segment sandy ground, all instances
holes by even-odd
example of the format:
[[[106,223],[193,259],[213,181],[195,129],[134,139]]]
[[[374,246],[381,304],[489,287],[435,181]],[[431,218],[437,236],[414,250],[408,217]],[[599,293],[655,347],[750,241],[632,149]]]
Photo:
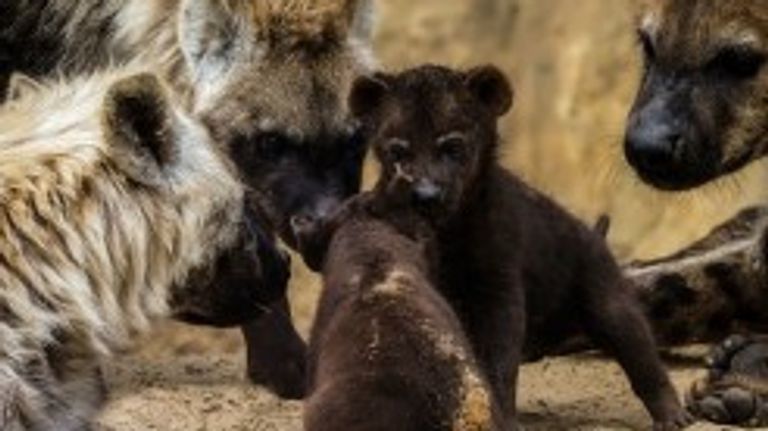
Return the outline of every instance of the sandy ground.
[[[713,198],[670,199],[640,188],[620,167],[620,147],[623,124],[637,85],[638,58],[633,28],[634,0],[476,0],[471,2],[436,0],[390,0],[381,2],[380,31],[375,48],[385,66],[393,69],[429,61],[461,66],[489,62],[501,65],[514,79],[518,96],[514,114],[506,117],[502,125],[506,140],[513,142],[505,152],[504,160],[533,184],[549,192],[587,221],[606,211],[614,217],[612,244],[621,257],[647,257],[671,251],[706,232],[711,226],[753,200],[764,200],[764,173],[738,180],[733,193],[715,193]],[[192,329],[176,324],[166,324],[142,343],[140,351],[117,358],[106,366],[112,399],[100,420],[100,430],[119,431],[233,430],[290,431],[301,429],[301,403],[283,402],[244,382],[244,355],[239,333]],[[520,407],[527,430],[610,430],[649,429],[649,421],[617,367],[608,361],[589,356],[549,360],[523,368]],[[301,272],[294,286],[304,286],[300,295],[294,290],[293,306],[301,328],[306,332],[315,298],[311,279]],[[701,356],[694,354],[669,362],[676,385],[683,391],[700,374]],[[719,430],[725,428],[699,424],[694,430]]]
[[[263,390],[250,386],[244,378],[244,355],[238,333],[188,328],[178,324],[167,324],[149,338],[138,352],[118,358],[105,366],[111,397],[97,429],[103,431],[142,431],[149,430],[172,431],[301,431],[301,403],[281,401]],[[650,423],[641,405],[632,395],[620,369],[613,362],[591,355],[551,359],[523,367],[520,388],[520,409],[526,430],[649,430]],[[676,386],[682,391],[701,374],[703,348],[696,347],[667,358]],[[720,426],[698,424],[692,430],[709,431],[728,429]]]

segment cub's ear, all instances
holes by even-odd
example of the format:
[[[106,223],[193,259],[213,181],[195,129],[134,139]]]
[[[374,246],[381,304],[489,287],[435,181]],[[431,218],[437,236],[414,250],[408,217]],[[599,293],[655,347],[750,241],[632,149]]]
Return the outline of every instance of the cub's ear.
[[[368,44],[372,41],[375,25],[375,0],[346,0],[344,4],[344,12],[348,21],[349,37]]]
[[[220,0],[184,0],[181,7],[181,17],[179,21],[179,30],[180,44],[185,60],[193,75],[198,80],[204,80],[215,79],[231,65],[236,44],[239,39],[240,25],[236,12],[225,4],[232,3]]]
[[[369,76],[363,76],[358,78],[354,83],[352,87],[349,99],[349,106],[352,116],[358,119],[365,119],[376,115],[380,110],[391,90],[386,75],[380,73]]]
[[[174,162],[179,150],[174,128],[175,119],[164,88],[156,76],[149,74],[141,74],[118,81],[108,90],[104,103],[102,120],[104,135],[116,164],[136,181],[150,185],[163,184],[163,169]]]
[[[9,79],[7,94],[7,100],[17,100],[36,93],[42,90],[43,86],[33,78],[25,74],[17,72],[14,72]]]
[[[507,113],[512,106],[514,95],[512,87],[505,75],[497,67],[490,65],[474,68],[468,72],[465,83],[467,87],[480,103],[487,107],[493,114],[499,117]]]

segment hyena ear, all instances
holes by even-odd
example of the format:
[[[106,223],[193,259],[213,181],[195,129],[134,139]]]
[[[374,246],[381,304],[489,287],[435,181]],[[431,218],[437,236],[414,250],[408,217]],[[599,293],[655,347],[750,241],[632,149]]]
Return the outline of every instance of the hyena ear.
[[[467,87],[477,100],[486,107],[495,115],[499,117],[507,113],[512,106],[514,97],[513,89],[503,72],[496,67],[491,65],[474,68],[468,72],[465,83]]]
[[[235,49],[235,44],[238,39],[239,25],[237,18],[231,10],[227,8],[224,1],[218,0],[184,0],[181,7],[181,14],[179,22],[179,34],[181,48],[187,64],[196,80],[207,80],[216,78],[228,68],[232,61],[232,54]]]
[[[391,90],[387,82],[386,75],[380,73],[375,75],[359,77],[353,84],[349,98],[349,108],[352,116],[358,119],[365,119],[375,115],[381,108],[386,98]]]
[[[163,169],[174,162],[177,156],[178,146],[174,131],[174,114],[168,100],[165,89],[157,77],[151,74],[141,74],[124,79],[112,85],[105,98],[102,117],[105,138],[111,151],[114,162],[134,180],[149,185],[159,185],[163,183]]]
[[[348,28],[350,29],[349,36],[354,39],[368,43],[372,41],[375,25],[375,0],[346,0],[344,7],[348,23]]]
[[[43,85],[33,78],[25,74],[17,72],[14,72],[11,76],[9,80],[7,94],[7,101],[18,100],[30,95],[38,93],[43,89]]]

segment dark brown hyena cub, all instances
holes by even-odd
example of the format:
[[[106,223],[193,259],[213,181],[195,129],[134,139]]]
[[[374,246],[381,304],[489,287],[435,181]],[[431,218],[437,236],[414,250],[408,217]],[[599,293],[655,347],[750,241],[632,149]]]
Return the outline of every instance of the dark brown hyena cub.
[[[381,74],[359,80],[354,87],[350,103],[353,113],[361,120],[383,170],[378,190],[389,190],[388,184],[400,174],[409,178],[408,197],[437,230],[439,257],[437,282],[461,320],[480,363],[511,425],[515,424],[515,387],[521,357],[536,358],[574,333],[584,332],[599,346],[616,357],[630,379],[634,392],[641,398],[659,430],[678,430],[690,422],[658,357],[649,327],[625,280],[601,237],[546,197],[525,184],[497,163],[497,119],[508,111],[512,103],[512,91],[504,75],[494,67],[481,67],[465,73],[427,65],[398,75]]]
[[[329,228],[332,237],[323,267],[324,288],[311,338],[309,355],[310,395],[305,408],[305,429],[309,431],[393,431],[502,431],[500,413],[490,389],[477,365],[458,318],[450,306],[432,284],[428,247],[431,229],[423,222],[393,210],[388,201],[383,207],[375,195],[373,204],[365,195],[351,203],[336,221],[338,228]]]

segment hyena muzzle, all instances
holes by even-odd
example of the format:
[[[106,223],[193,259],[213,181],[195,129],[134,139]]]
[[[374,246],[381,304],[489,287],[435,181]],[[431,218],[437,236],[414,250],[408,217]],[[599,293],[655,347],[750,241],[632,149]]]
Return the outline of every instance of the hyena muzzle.
[[[258,219],[270,233],[278,233],[287,244],[295,246],[296,231],[304,231],[329,216],[340,202],[358,190],[364,149],[355,125],[348,119],[346,96],[354,78],[372,68],[371,42],[372,0],[289,0],[277,2],[254,0],[110,0],[102,2],[83,0],[10,0],[0,6],[0,75],[16,70],[36,77],[57,72],[76,75],[132,59],[156,67],[172,82],[176,94],[187,101],[235,163],[255,199]],[[284,396],[297,397],[303,393],[303,343],[292,326],[284,298],[271,307],[273,312],[244,330],[249,346],[249,376]]]
[[[768,3],[760,0],[727,1],[705,0],[653,0],[642,17],[638,32],[645,57],[645,71],[640,90],[629,118],[625,143],[626,159],[644,181],[660,189],[671,190],[691,189],[741,169],[768,154],[768,67]],[[768,324],[766,245],[767,208],[749,208],[711,232],[707,237],[679,253],[657,261],[634,263],[627,271],[638,283],[659,337],[669,343],[703,340],[709,341],[727,331],[759,330]],[[713,350],[709,377],[695,386],[690,398],[690,408],[699,415],[717,422],[750,425],[768,425],[768,374],[764,365],[768,355],[768,344],[759,337],[736,336]]]
[[[187,62],[192,68],[195,112],[208,127],[215,139],[223,144],[256,198],[260,214],[270,228],[292,247],[297,247],[296,238],[303,232],[311,231],[329,217],[343,200],[359,190],[365,148],[356,125],[350,120],[346,99],[355,78],[370,69],[370,3],[366,0],[266,3],[241,2],[234,10],[224,9],[219,1],[188,2],[181,28],[181,42]],[[304,394],[304,345],[291,325],[287,304],[276,305],[270,319],[255,322],[244,329],[248,347],[249,376],[256,382],[265,383],[283,397],[297,398]],[[230,41],[251,41],[248,46]]]

